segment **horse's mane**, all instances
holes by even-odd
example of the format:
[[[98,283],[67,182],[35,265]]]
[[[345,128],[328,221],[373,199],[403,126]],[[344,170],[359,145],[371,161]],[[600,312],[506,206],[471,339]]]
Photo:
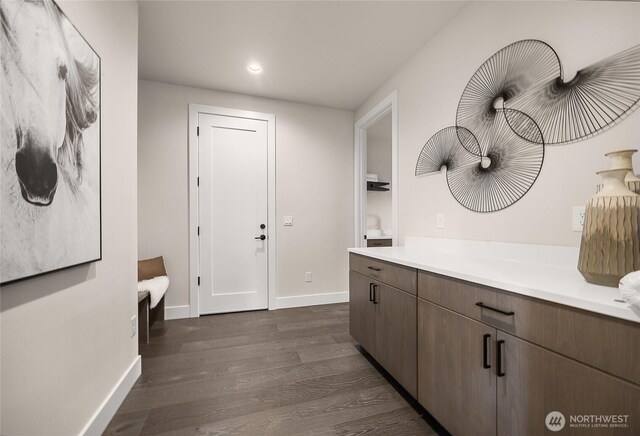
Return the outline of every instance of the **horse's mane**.
[[[9,24],[4,8],[0,8],[0,23],[2,35],[6,38],[7,41],[13,44],[13,39],[10,31]]]
[[[66,99],[66,130],[63,144],[58,153],[57,161],[65,171],[75,170],[75,185],[80,184],[82,180],[83,158],[83,131],[96,121],[98,114],[98,96],[99,70],[92,59],[81,61],[75,58],[69,48],[66,38],[62,36],[62,40],[67,54]],[[60,34],[64,35],[63,20],[67,20],[56,5],[49,1],[43,1],[44,7],[49,11]]]
[[[3,38],[3,50],[10,50],[12,55],[19,57],[17,44],[16,43],[15,38],[11,29],[11,23],[8,16],[6,10],[0,2],[0,33]]]
[[[97,102],[95,97],[98,80],[98,75],[96,71],[86,67],[75,59],[71,59],[74,67],[68,68],[66,87],[66,127],[65,138],[57,158],[59,165],[64,166],[71,164],[76,170],[76,181],[80,183],[82,179],[83,155],[83,131],[97,120]]]
[[[25,0],[25,3],[36,5],[44,8],[51,20],[53,31],[59,33],[65,54],[66,80],[65,79],[66,95],[65,111],[66,115],[65,137],[62,145],[58,151],[57,160],[60,168],[71,182],[72,189],[78,186],[82,181],[83,159],[83,131],[96,121],[98,116],[99,78],[99,70],[96,59],[90,54],[83,60],[76,59],[69,47],[65,34],[65,26],[72,27],[57,5],[49,0]],[[12,50],[14,56],[19,59],[21,55],[20,50],[15,41],[11,21],[7,15],[7,11],[0,5],[0,34],[4,42],[8,43],[6,49]],[[18,68],[21,68],[18,61]]]

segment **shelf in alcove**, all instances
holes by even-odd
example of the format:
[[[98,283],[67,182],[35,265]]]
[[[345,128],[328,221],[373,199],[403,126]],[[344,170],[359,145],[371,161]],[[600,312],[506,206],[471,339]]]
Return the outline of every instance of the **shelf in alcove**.
[[[367,191],[389,191],[389,189],[390,188],[384,187],[389,185],[389,182],[379,182],[367,181]]]

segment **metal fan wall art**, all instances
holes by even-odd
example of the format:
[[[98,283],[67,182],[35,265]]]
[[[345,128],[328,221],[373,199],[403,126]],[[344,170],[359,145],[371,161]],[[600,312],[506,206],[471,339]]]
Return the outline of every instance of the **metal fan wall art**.
[[[551,46],[540,40],[521,40],[506,46],[484,62],[471,78],[463,92],[456,112],[456,125],[440,130],[427,141],[419,155],[415,172],[416,176],[435,174],[445,170],[449,189],[456,200],[467,209],[478,212],[492,212],[506,208],[522,198],[535,182],[543,164],[545,146],[563,144],[579,141],[603,132],[623,119],[639,106],[640,98],[640,45],[635,46],[578,71],[571,80],[565,81],[560,60]]]

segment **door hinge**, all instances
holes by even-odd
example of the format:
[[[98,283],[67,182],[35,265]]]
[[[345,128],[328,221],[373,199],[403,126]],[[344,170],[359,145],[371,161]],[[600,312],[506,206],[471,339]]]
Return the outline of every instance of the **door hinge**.
[[[198,187],[200,183],[198,182],[200,182],[200,178],[198,176],[197,178],[197,185]]]
[[[199,136],[199,126],[197,126],[197,136]]]
[[[199,287],[200,285],[200,277],[199,275],[197,279],[198,285]]]
[[[197,230],[198,237],[200,234],[200,228],[198,225]]]

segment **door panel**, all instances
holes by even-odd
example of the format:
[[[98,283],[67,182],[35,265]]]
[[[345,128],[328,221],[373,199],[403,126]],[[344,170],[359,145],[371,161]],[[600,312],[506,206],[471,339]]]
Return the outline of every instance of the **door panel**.
[[[453,435],[496,435],[496,380],[492,353],[488,353],[486,361],[492,368],[484,368],[484,335],[491,335],[487,339],[487,350],[495,349],[496,329],[490,327],[420,299],[418,305],[418,401]]]
[[[376,331],[375,335],[376,341],[376,359],[412,396],[416,397],[417,391],[417,358],[416,354],[417,316],[417,297],[389,286],[379,283],[375,289]]]
[[[350,270],[349,274],[350,280],[349,291],[349,312],[350,334],[370,355],[375,356],[375,329],[374,306],[370,299],[370,285],[376,281]]]
[[[267,225],[267,121],[214,115],[200,113],[199,117],[198,168],[200,181],[198,194],[199,206],[200,248],[200,277],[199,306],[201,314],[263,309],[268,307],[267,269],[268,259],[268,239],[260,240],[254,238],[267,232],[259,228],[261,224]]]
[[[498,377],[498,435],[534,434],[591,435],[640,435],[640,388],[622,381],[600,371],[502,332],[498,332],[498,338],[505,341],[502,346],[504,377]],[[571,427],[570,415],[617,416],[628,415],[627,423],[629,427],[606,428],[602,426],[594,427]],[[553,432],[546,427],[545,418],[552,411],[561,412],[564,416],[564,427],[561,431]]]

